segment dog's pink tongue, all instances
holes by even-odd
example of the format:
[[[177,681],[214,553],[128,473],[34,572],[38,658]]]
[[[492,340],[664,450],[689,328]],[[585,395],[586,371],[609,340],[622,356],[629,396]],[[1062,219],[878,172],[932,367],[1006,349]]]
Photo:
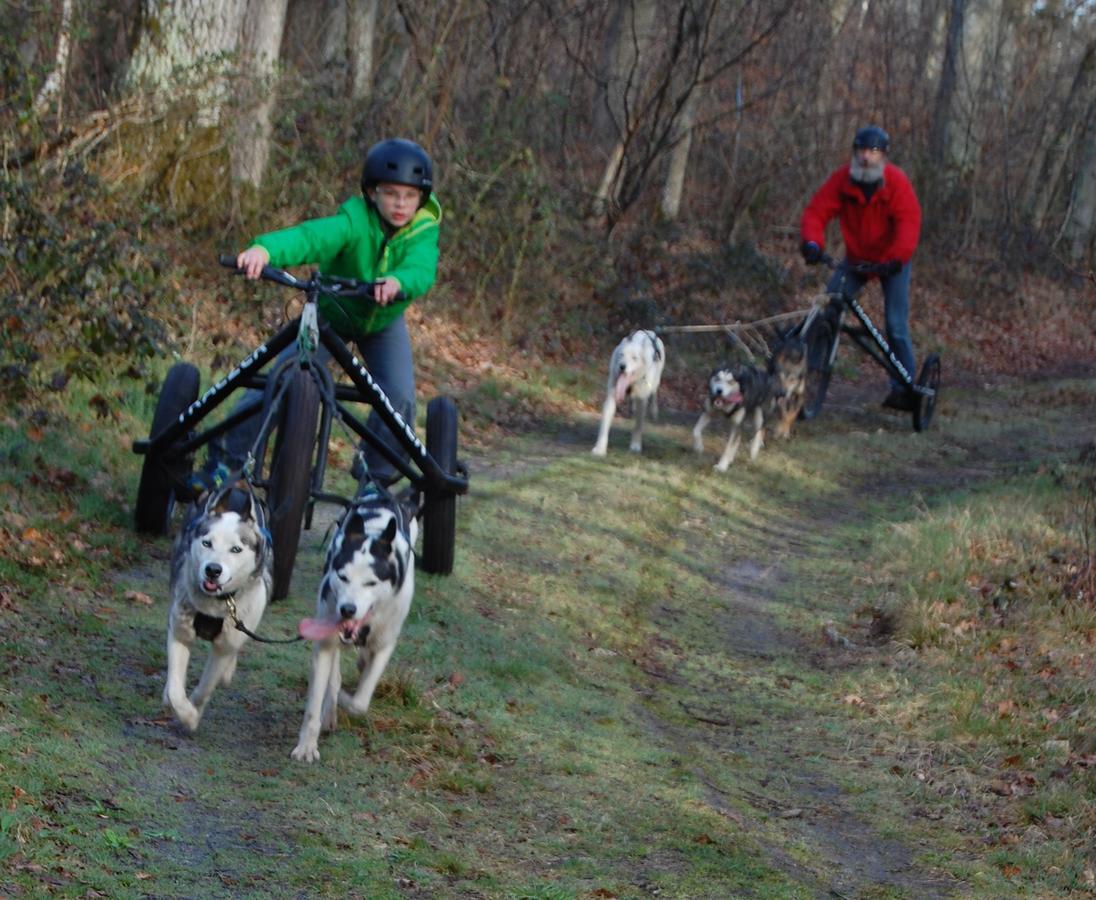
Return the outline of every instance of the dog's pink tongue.
[[[305,618],[299,622],[298,632],[301,637],[307,640],[323,640],[339,632],[341,624],[338,620]]]
[[[634,381],[634,375],[627,373],[621,373],[618,377],[615,383],[615,399],[618,405],[622,405],[626,399],[627,393]]]

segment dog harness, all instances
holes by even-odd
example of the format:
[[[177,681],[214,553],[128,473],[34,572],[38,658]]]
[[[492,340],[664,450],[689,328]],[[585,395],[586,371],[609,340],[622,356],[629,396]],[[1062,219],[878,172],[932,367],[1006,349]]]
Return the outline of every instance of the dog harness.
[[[202,639],[211,642],[219,636],[223,628],[224,619],[208,615],[204,613],[196,611],[194,617],[194,628],[197,636]]]
[[[655,360],[657,361],[662,359],[662,353],[659,346],[657,335],[653,331],[647,330],[642,330],[640,333],[644,334],[648,339],[652,345]]]

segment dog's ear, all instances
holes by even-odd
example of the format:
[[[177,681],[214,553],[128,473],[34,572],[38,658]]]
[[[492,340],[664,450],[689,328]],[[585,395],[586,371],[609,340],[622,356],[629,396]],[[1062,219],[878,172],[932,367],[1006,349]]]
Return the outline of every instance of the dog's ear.
[[[364,519],[357,508],[352,508],[349,512],[346,520],[341,530],[344,536],[344,540],[349,539],[354,543],[360,543],[364,538]]]
[[[267,530],[266,515],[266,509],[262,499],[255,494],[249,482],[248,484],[248,493],[250,508],[249,513],[250,517],[255,523],[257,528],[263,531]]]
[[[216,490],[209,493],[206,499],[204,510],[205,515],[222,514],[231,510],[232,506],[231,502],[232,494],[235,489],[235,483],[229,483]]]
[[[391,544],[395,541],[397,530],[397,520],[395,516],[390,519],[388,524],[380,537],[380,540]]]
[[[242,518],[254,522],[258,525],[260,513],[256,510],[258,505],[250,484],[246,480],[242,480],[235,485],[241,496],[239,501],[234,507]]]
[[[245,482],[247,487],[248,508],[247,517],[250,518],[261,537],[256,567],[261,571],[265,569],[273,549],[273,539],[267,525],[265,504],[253,491],[250,482]]]

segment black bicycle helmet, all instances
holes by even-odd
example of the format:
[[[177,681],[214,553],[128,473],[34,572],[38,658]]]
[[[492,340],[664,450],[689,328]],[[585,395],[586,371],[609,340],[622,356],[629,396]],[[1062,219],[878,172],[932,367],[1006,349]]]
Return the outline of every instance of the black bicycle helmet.
[[[415,142],[404,139],[388,139],[375,144],[369,149],[364,162],[361,184],[363,194],[381,182],[407,185],[420,189],[424,201],[433,187],[432,163],[429,156],[423,148]]]
[[[889,148],[889,136],[885,130],[875,125],[869,125],[858,130],[855,135],[853,143],[853,149],[875,149],[887,152]]]

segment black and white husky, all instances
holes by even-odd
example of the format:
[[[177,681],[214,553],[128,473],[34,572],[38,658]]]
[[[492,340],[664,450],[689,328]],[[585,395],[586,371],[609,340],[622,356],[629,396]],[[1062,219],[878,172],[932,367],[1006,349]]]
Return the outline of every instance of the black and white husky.
[[[298,741],[291,754],[296,761],[311,762],[319,759],[318,740],[320,732],[335,729],[337,705],[352,715],[365,715],[378,682],[394,650],[414,593],[414,544],[418,527],[412,511],[386,492],[371,485],[345,511],[329,547],[318,593],[316,618],[301,620],[300,635],[314,641],[307,701]],[[353,693],[341,690],[340,647],[357,646],[359,681]]]
[[[731,431],[725,448],[714,468],[724,472],[734,460],[740,443],[742,425],[747,418],[751,419],[754,430],[750,445],[750,460],[755,459],[763,444],[763,432],[766,412],[771,408],[772,402],[780,393],[780,387],[772,375],[753,366],[744,366],[737,369],[721,367],[712,372],[708,380],[708,392],[704,409],[693,430],[693,445],[696,452],[704,452],[703,432],[716,412],[721,412],[730,419]]]
[[[194,505],[174,544],[171,566],[171,599],[167,635],[167,675],[162,701],[189,732],[196,730],[213,690],[220,684],[228,685],[234,675],[240,650],[249,637],[235,627],[234,616],[253,632],[258,626],[270,596],[272,581],[272,552],[262,504],[248,488],[232,485],[210,494],[202,505]],[[211,643],[209,658],[195,690],[187,698],[186,679],[191,650],[198,637]]]
[[[629,449],[635,453],[641,453],[644,423],[649,407],[652,418],[657,418],[657,394],[665,361],[665,349],[662,340],[651,330],[637,330],[621,341],[612,352],[607,387],[598,436],[591,453],[596,456],[606,456],[610,429],[617,407],[631,399],[635,418]]]

